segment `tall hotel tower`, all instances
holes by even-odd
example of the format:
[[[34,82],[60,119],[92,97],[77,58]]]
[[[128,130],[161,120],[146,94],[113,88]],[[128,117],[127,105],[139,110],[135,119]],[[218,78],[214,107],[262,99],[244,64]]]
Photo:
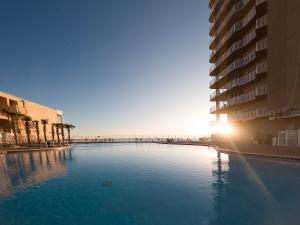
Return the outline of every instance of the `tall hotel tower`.
[[[215,103],[211,109],[211,114],[215,114],[217,119],[222,114],[227,114],[228,120],[238,131],[239,137],[243,139],[265,141],[270,143],[275,140],[279,132],[289,130],[300,131],[300,4],[300,0],[209,0],[210,13],[209,20],[211,24],[209,32],[211,39],[209,47],[211,51],[209,60],[212,65],[210,72],[211,79],[210,88],[214,90],[209,99]]]

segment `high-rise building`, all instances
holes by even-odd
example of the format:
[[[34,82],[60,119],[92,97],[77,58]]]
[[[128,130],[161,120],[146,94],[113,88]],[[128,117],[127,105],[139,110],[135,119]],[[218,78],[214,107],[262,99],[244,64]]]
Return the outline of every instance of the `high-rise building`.
[[[300,19],[300,0],[209,0],[210,13],[209,20],[211,24],[209,32],[211,39],[209,47],[211,51],[209,61],[213,64],[210,70],[211,81],[210,88],[214,90],[209,99],[215,104],[211,109],[211,113],[216,115],[217,121],[221,114],[227,114],[228,120],[235,128],[240,139],[251,140],[279,144],[280,132],[287,131],[293,131],[289,134],[294,139],[300,138],[300,31],[299,27]]]

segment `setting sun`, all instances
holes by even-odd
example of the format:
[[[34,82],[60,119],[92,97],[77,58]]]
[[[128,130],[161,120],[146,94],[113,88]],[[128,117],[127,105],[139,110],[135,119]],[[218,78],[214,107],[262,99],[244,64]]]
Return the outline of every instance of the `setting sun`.
[[[217,127],[217,131],[222,134],[227,135],[231,135],[233,132],[233,127],[229,124],[226,122],[222,122],[218,124]]]

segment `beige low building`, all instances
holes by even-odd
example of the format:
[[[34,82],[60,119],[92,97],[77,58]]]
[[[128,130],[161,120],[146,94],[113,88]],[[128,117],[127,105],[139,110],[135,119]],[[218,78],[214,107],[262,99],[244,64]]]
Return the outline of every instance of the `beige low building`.
[[[9,94],[8,93],[0,92],[0,109],[4,107],[10,107],[14,108],[19,112],[23,114],[31,117],[33,121],[39,121],[39,125],[40,135],[41,140],[44,141],[43,129],[43,125],[41,123],[41,119],[48,119],[47,130],[47,136],[48,140],[52,140],[52,135],[51,128],[52,124],[61,123],[63,122],[63,113],[62,111],[38,104]],[[0,113],[0,143],[9,142],[13,142],[12,127],[10,120],[8,116],[1,112]],[[21,143],[26,141],[26,135],[24,122],[20,120],[18,121],[19,129],[19,139]],[[31,140],[36,141],[37,139],[37,133],[34,125],[32,122],[31,136]]]

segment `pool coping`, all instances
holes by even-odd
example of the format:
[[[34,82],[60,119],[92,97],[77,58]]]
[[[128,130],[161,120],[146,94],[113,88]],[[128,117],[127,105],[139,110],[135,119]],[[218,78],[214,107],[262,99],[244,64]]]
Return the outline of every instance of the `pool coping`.
[[[219,151],[223,153],[227,153],[243,155],[250,156],[258,157],[269,158],[283,159],[292,160],[300,160],[300,156],[294,156],[284,155],[272,154],[256,153],[244,152],[240,152],[228,149],[222,148],[220,148],[216,146],[217,147],[213,147],[218,151]]]
[[[235,154],[249,156],[265,158],[281,159],[290,160],[295,160],[300,161],[300,154],[299,156],[293,155],[273,154],[261,153],[252,152],[240,151],[232,150],[228,148],[223,148],[219,146],[216,144],[209,145],[198,143],[192,144],[194,143],[166,143],[164,144],[182,145],[186,145],[201,146],[214,148],[214,149],[223,153],[226,153]]]
[[[59,150],[58,151],[70,149],[73,145],[69,145],[67,146],[55,147],[45,148],[47,147],[39,148],[30,148],[12,149],[0,150],[0,154],[5,154],[16,153],[33,152],[50,151],[55,151]]]

